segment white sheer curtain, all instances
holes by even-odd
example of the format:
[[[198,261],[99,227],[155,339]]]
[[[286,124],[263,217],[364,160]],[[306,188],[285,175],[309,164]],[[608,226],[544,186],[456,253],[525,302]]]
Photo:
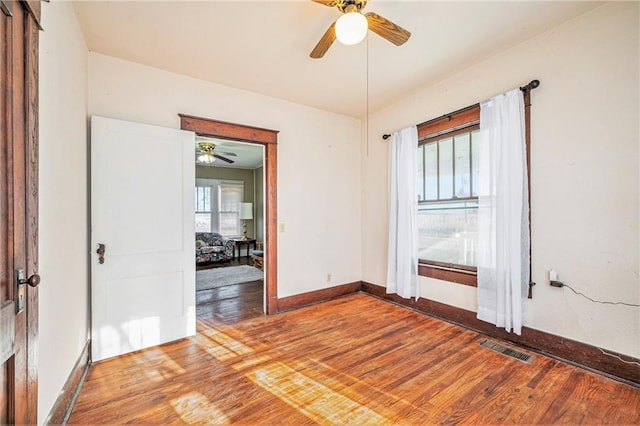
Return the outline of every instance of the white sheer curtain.
[[[525,304],[529,281],[529,213],[523,96],[519,88],[480,103],[480,128],[481,132],[479,172],[478,245],[478,318],[519,334],[525,319]]]
[[[416,188],[417,170],[418,135],[416,125],[393,134],[390,144],[390,173],[391,177],[390,194],[389,225],[388,263],[387,278],[387,293],[396,293],[404,298],[420,297],[418,285],[418,255],[417,232],[417,192]]]

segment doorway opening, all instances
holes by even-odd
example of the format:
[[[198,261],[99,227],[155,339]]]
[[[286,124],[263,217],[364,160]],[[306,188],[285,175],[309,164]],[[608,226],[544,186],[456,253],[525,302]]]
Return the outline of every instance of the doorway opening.
[[[196,310],[197,317],[204,320],[213,320],[229,324],[263,315],[264,309],[264,146],[255,144],[207,137],[197,135],[195,147],[195,178]]]
[[[277,312],[277,213],[277,137],[278,131],[238,124],[179,114],[181,121],[181,129],[194,131],[198,137],[220,139],[226,142],[242,142],[263,147],[264,156],[263,175],[263,214],[264,220],[263,231],[263,257],[262,262],[264,273],[264,313],[273,314]],[[248,246],[242,245],[241,250],[247,250],[248,259],[249,261],[251,251]]]

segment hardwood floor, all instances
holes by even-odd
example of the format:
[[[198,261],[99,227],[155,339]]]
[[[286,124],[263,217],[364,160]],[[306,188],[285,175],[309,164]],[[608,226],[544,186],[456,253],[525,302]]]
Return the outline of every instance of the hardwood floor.
[[[196,292],[196,314],[198,319],[209,320],[216,320],[222,323],[231,324],[251,318],[263,316],[263,305],[264,283],[262,279],[257,281],[226,286],[208,290],[201,290]]]
[[[264,315],[264,280],[226,286],[207,290],[196,291],[196,314],[199,319],[214,319],[222,323],[229,324]],[[198,265],[196,270],[243,265],[247,265],[251,261],[246,257],[241,257],[229,262]]]
[[[198,336],[93,364],[70,419],[70,423],[239,424],[424,424],[443,423],[488,424],[640,424],[640,390],[538,354],[527,364],[479,346],[482,335],[363,294],[355,294],[328,302],[273,316],[261,316],[229,325],[214,318],[198,320]]]

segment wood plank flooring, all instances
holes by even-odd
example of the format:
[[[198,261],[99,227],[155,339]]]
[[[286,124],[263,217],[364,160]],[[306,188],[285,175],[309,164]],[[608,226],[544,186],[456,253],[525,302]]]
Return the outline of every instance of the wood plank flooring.
[[[196,292],[196,314],[198,319],[209,320],[216,320],[222,323],[231,324],[248,319],[263,316],[263,304],[264,284],[263,280],[260,280],[251,282],[226,286],[207,290],[201,290]]]
[[[264,280],[226,286],[213,289],[196,291],[196,314],[199,319],[215,320],[221,323],[230,324],[247,319],[264,316]],[[196,270],[243,265],[250,263],[250,258],[240,257],[229,262],[198,265]]]
[[[640,389],[632,387],[537,354],[526,364],[479,346],[482,335],[363,294],[355,294],[328,302],[278,315],[257,317],[228,325],[214,318],[198,320],[198,336],[93,364],[70,418],[70,423],[231,424],[435,424],[640,424]]]

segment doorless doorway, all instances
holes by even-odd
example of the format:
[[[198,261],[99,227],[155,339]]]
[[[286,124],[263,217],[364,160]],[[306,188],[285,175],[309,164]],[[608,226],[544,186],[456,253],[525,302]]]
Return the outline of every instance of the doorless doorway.
[[[266,273],[265,280],[266,314],[272,314],[277,313],[277,139],[278,131],[239,124],[179,114],[181,121],[181,129],[192,131],[199,135],[258,144],[265,146],[265,172],[264,177],[266,190],[264,196],[265,210],[265,257],[264,264]]]

